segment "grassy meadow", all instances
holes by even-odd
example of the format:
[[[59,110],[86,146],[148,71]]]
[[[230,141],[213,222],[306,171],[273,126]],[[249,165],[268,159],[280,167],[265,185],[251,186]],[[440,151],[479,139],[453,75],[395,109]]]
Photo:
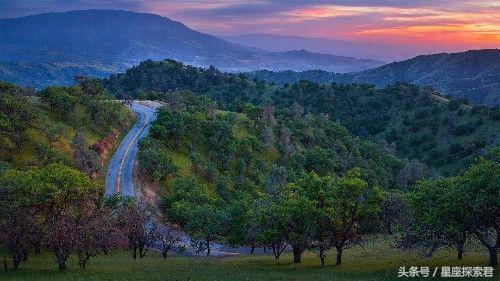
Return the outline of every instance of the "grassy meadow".
[[[146,257],[140,260],[133,260],[129,252],[121,251],[115,252],[106,256],[102,255],[91,259],[86,270],[78,268],[75,258],[70,260],[67,272],[59,272],[55,263],[49,253],[30,256],[27,262],[22,263],[18,272],[0,272],[0,280],[34,280],[38,281],[51,280],[154,280],[303,280],[403,280],[408,278],[398,278],[397,274],[399,266],[427,266],[431,268],[443,266],[484,266],[487,262],[486,254],[478,249],[469,249],[461,262],[456,260],[454,251],[441,250],[431,258],[423,258],[416,254],[394,249],[384,240],[376,240],[368,241],[362,246],[346,250],[342,266],[334,266],[334,260],[335,252],[328,253],[327,264],[323,269],[319,265],[319,260],[314,253],[306,253],[301,264],[292,264],[292,253],[285,253],[278,262],[270,255],[244,255],[236,257],[217,258],[213,257],[170,257],[165,260],[161,258],[159,253],[149,251]],[[495,273],[496,277],[489,280],[498,279],[499,275]]]

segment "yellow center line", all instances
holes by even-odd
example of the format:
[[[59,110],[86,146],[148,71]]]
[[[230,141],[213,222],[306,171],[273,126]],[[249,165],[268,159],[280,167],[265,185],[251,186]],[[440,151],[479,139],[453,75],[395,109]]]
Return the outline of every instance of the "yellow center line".
[[[132,146],[132,145],[142,132],[147,125],[149,121],[149,118],[146,112],[138,108],[136,109],[141,112],[145,115],[146,121],[130,143],[125,151],[120,163],[119,170],[118,169],[117,185],[116,192],[119,193],[120,193],[120,183],[121,175],[126,156],[127,156],[128,153]]]

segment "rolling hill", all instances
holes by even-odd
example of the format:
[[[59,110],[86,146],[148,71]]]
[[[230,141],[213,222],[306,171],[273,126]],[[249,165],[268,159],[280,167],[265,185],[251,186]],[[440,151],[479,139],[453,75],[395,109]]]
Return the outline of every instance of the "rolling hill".
[[[71,84],[73,74],[84,74],[105,77],[110,74],[122,71],[147,59],[160,60],[169,58],[196,66],[205,66],[214,65],[223,70],[235,72],[261,69],[278,70],[290,69],[300,71],[311,69],[322,69],[335,72],[347,72],[364,70],[382,65],[380,61],[311,53],[306,51],[284,52],[269,52],[232,43],[191,29],[183,24],[158,15],[112,10],[83,10],[58,13],[49,13],[20,18],[0,20],[0,28],[2,35],[0,42],[0,78],[22,85],[41,87],[52,84]]]
[[[388,64],[380,67],[356,73],[338,74],[321,71],[307,71],[299,73],[291,71],[279,72],[259,71],[248,74],[253,77],[281,84],[286,83],[292,83],[302,80],[308,80],[323,83],[335,82],[344,83],[367,83],[382,87],[399,82],[413,83],[422,86],[432,86],[442,94],[457,99],[466,99],[472,104],[495,105],[500,105],[500,49],[486,49],[484,50],[474,50],[458,53],[447,53],[419,56],[412,59]]]
[[[344,126],[355,135],[364,139],[372,139],[385,142],[384,146],[403,158],[416,159],[425,163],[439,175],[450,175],[473,163],[478,156],[483,156],[500,143],[500,109],[467,105],[457,100],[437,99],[435,94],[428,89],[409,84],[399,83],[378,89],[371,85],[361,84],[357,85],[323,84],[306,81],[280,86],[270,85],[264,81],[250,79],[244,75],[222,73],[214,68],[207,69],[191,67],[171,60],[166,60],[161,62],[147,61],[122,73],[103,80],[103,84],[110,93],[120,98],[132,98],[162,100],[180,106],[175,93],[179,91],[214,99],[222,110],[240,112],[244,111],[249,104],[260,105],[268,103],[273,104],[275,108],[322,115]],[[205,107],[210,106],[211,102],[204,99],[201,104]],[[310,131],[311,137],[316,135],[316,131]]]

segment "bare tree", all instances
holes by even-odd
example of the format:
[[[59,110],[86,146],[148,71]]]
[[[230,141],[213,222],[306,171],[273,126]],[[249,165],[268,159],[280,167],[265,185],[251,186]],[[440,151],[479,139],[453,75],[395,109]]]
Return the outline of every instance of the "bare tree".
[[[273,165],[272,169],[270,173],[267,177],[264,184],[264,189],[268,194],[272,195],[273,201],[277,202],[284,188],[287,183],[287,172],[285,167],[281,166]]]
[[[51,215],[46,221],[45,239],[47,248],[54,254],[54,259],[57,263],[59,267],[59,270],[66,270],[66,262],[70,255],[75,250],[76,242],[75,231],[76,227],[75,220],[71,216],[69,209],[64,209],[59,212]]]
[[[265,147],[268,149],[272,148],[274,143],[274,138],[275,140],[274,133],[272,127],[268,126],[264,126],[261,131],[261,138],[263,142]]]
[[[287,246],[287,242],[286,244],[284,237],[283,239],[279,239],[269,244],[268,245],[269,248],[271,248],[273,254],[275,258],[275,259],[279,259],[282,253],[283,253]]]
[[[32,218],[28,216],[25,209],[12,206],[12,209],[2,215],[2,219],[0,229],[0,237],[6,251],[12,258],[13,269],[17,271],[20,263],[24,260],[25,256],[30,245],[30,231],[32,223]]]
[[[123,240],[118,230],[115,226],[114,222],[108,210],[104,208],[97,208],[93,203],[89,202],[83,209],[76,221],[75,246],[76,253],[78,257],[78,263],[81,268],[85,269],[88,261],[91,258],[102,252],[106,253],[110,250],[122,244]]]
[[[280,148],[287,157],[290,157],[294,155],[296,151],[296,149],[291,139],[291,131],[287,127],[283,127],[280,132],[279,141]]]
[[[123,234],[125,235],[128,241],[129,248],[132,252],[133,258],[137,260],[137,254],[139,254],[139,258],[143,258],[148,250],[153,246],[157,238],[157,231],[158,229],[156,223],[151,220],[147,211],[143,208],[136,206],[135,202],[132,201],[124,207],[123,205],[119,211],[119,225]]]
[[[276,120],[274,115],[275,111],[275,110],[274,106],[268,104],[262,107],[262,115],[261,113],[263,123],[267,126],[272,127],[275,125],[276,125]]]
[[[296,102],[294,102],[294,103],[290,108],[291,111],[294,118],[301,118],[304,113],[304,108]]]
[[[158,230],[158,234],[157,236],[158,240],[161,244],[161,250],[163,258],[166,259],[168,252],[172,249],[174,245],[180,241],[181,241],[181,237],[177,234],[175,229],[172,227],[165,228],[167,227],[165,227]]]
[[[101,171],[102,166],[98,154],[94,150],[90,149],[86,142],[85,138],[84,133],[80,131],[76,135],[72,142],[72,146],[74,150],[74,156],[75,164],[78,169],[94,179],[97,178]]]
[[[406,203],[402,195],[395,193],[387,193],[383,200],[381,204],[380,220],[384,225],[388,234],[392,235],[393,231],[392,226],[396,224],[404,226],[409,224],[410,217],[410,213],[409,208]]]
[[[429,172],[427,165],[415,159],[413,159],[407,163],[400,173],[399,178],[399,183],[403,188],[408,189],[412,188],[418,181],[427,177]]]

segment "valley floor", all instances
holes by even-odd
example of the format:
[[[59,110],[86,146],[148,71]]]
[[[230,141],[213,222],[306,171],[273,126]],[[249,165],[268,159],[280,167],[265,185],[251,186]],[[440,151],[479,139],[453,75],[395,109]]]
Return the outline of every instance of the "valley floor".
[[[185,257],[170,257],[165,260],[161,258],[159,253],[153,252],[148,252],[146,257],[140,260],[133,260],[129,252],[121,251],[91,259],[86,270],[79,269],[75,259],[70,260],[67,272],[59,272],[51,254],[31,255],[27,262],[22,263],[18,272],[0,272],[0,280],[34,280],[38,281],[51,280],[168,280],[317,280],[402,280],[406,279],[417,280],[419,278],[397,278],[399,266],[428,266],[432,269],[436,267],[447,266],[484,266],[487,262],[485,252],[472,249],[465,253],[464,259],[460,261],[455,260],[455,251],[441,250],[433,257],[428,259],[420,257],[415,253],[409,253],[391,248],[385,240],[376,239],[367,242],[364,246],[346,250],[342,266],[333,266],[335,253],[328,253],[326,266],[322,269],[319,265],[319,260],[314,253],[307,253],[299,266],[292,263],[292,255],[286,252],[278,262],[269,255],[252,256],[248,255],[227,258]],[[496,271],[495,277],[488,280],[498,280],[499,275]],[[462,278],[452,278],[462,280]],[[430,278],[421,278],[425,280]]]

